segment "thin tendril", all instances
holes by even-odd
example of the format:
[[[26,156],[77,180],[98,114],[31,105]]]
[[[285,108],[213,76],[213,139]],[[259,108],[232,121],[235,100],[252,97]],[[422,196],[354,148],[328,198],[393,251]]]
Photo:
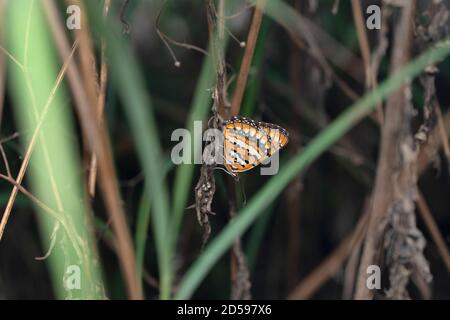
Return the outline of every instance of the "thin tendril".
[[[165,0],[157,16],[155,25],[157,32],[157,33],[165,45],[168,50],[174,61],[174,65],[178,68],[181,64],[180,62],[177,58],[170,44],[181,47],[185,48],[185,49],[197,51],[207,56],[208,56],[208,53],[203,49],[197,46],[177,41],[173,39],[163,32],[161,30],[159,27],[160,18],[162,14],[162,12],[164,8],[167,3],[167,0]]]

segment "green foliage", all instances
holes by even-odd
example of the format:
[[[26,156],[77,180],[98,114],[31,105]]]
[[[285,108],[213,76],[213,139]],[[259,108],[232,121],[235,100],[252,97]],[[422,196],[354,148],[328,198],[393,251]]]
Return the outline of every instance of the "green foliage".
[[[58,298],[85,299],[100,299],[105,297],[102,274],[90,228],[86,222],[88,211],[84,205],[80,177],[80,168],[77,148],[72,137],[74,133],[73,124],[64,86],[57,82],[58,68],[50,32],[45,22],[40,1],[16,1],[8,3],[8,49],[16,61],[10,59],[11,81],[11,94],[15,103],[14,111],[20,130],[28,134],[22,136],[23,152],[32,152],[29,169],[32,191],[49,209],[37,207],[44,248],[49,248],[49,264],[54,287]],[[68,288],[63,285],[70,281],[71,273],[67,273],[69,266],[79,266],[81,279],[80,288]],[[35,143],[36,147],[29,149],[29,145]]]

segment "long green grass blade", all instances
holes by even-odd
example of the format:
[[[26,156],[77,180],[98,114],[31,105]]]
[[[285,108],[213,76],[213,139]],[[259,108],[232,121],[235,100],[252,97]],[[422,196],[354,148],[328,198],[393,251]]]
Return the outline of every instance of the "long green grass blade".
[[[144,263],[145,250],[147,237],[148,229],[150,222],[151,202],[148,196],[149,192],[147,183],[142,192],[139,203],[137,215],[136,228],[135,235],[136,257],[136,263],[138,270],[138,275],[139,279],[143,279]],[[166,161],[163,170],[164,177],[173,167],[173,163]]]
[[[21,139],[27,154],[32,154],[26,174],[31,184],[31,191],[44,205],[37,205],[38,216],[44,253],[50,247],[48,259],[40,263],[48,263],[56,297],[60,299],[105,299],[105,293],[97,251],[87,216],[89,210],[84,206],[82,186],[80,179],[80,159],[76,156],[79,152],[76,139],[71,110],[64,85],[55,80],[63,78],[58,73],[59,66],[48,27],[45,21],[41,1],[12,1],[8,3],[7,21],[8,49],[14,59],[9,59],[10,89],[14,101],[13,108],[21,134]],[[31,144],[34,148],[28,149]]]

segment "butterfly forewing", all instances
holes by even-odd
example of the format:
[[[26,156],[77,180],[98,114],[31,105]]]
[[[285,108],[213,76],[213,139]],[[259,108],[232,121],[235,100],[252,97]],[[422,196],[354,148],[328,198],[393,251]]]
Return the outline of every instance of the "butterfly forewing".
[[[224,122],[223,130],[224,134],[224,164],[227,169],[233,172],[241,172],[249,170],[258,165],[269,157],[278,150],[286,145],[288,140],[286,130],[275,125],[257,122],[250,119],[242,118],[234,118]]]

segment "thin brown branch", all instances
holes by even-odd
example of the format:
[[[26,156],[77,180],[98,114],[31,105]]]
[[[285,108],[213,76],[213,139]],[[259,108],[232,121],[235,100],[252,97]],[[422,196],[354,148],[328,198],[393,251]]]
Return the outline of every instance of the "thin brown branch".
[[[101,122],[102,120],[104,108],[105,107],[106,91],[108,75],[108,69],[106,61],[106,44],[104,38],[101,41],[101,63],[100,70],[99,87],[99,91],[97,103],[97,111],[98,121]],[[95,196],[95,189],[97,173],[97,168],[98,164],[95,154],[92,154],[91,157],[89,173],[88,182],[88,191],[90,196],[93,197]],[[105,18],[108,13],[110,5],[111,0],[105,0],[104,5],[104,9],[103,14]]]
[[[368,40],[366,32],[366,27],[364,22],[364,18],[362,14],[362,10],[360,0],[351,0],[353,14],[355,22],[358,38],[358,40],[365,68],[366,86],[369,88],[376,89],[378,86],[376,76],[372,67],[370,53],[370,49]],[[381,125],[383,121],[383,116],[382,105],[380,101],[376,110],[377,118],[378,121]]]
[[[351,0],[353,15],[355,22],[358,38],[358,40],[363,60],[365,66],[366,78],[366,82],[368,82],[368,75],[371,71],[370,64],[370,50],[366,32],[366,29],[363,16],[362,15],[362,10],[360,1],[356,0]]]
[[[0,174],[0,179],[2,179],[8,182],[15,187],[22,193],[27,197],[38,207],[49,214],[59,223],[68,230],[68,227],[64,220],[61,219],[60,213],[53,209],[35,196],[29,191],[20,184],[18,184],[16,180],[13,177],[2,174]]]
[[[359,259],[362,247],[362,236],[361,239],[355,246],[352,251],[345,266],[344,277],[343,281],[342,298],[344,300],[351,300],[353,296],[355,283],[357,275],[359,264]]]
[[[98,90],[99,86],[97,82],[97,69],[90,32],[90,28],[85,11],[84,4],[77,0],[66,0],[67,5],[78,5],[81,9],[81,28],[74,30],[76,37],[80,39],[80,48],[78,52],[78,56],[80,63],[80,68],[83,86],[89,100],[89,106],[97,110],[96,112],[98,115],[99,96]],[[89,196],[93,197],[94,192],[91,189],[95,189],[95,173],[92,164],[97,162],[93,151],[89,149],[89,138],[84,131],[82,135],[84,151],[83,162],[83,167],[88,167],[87,182]]]
[[[0,143],[0,150],[3,162],[8,176],[11,177],[12,175],[11,173],[9,164],[7,160],[6,154],[3,147],[2,143]]]
[[[232,100],[231,116],[235,116],[239,114],[239,112],[244,94],[250,69],[254,51],[257,42],[259,31],[261,24],[263,16],[263,8],[259,6],[255,6],[252,20],[246,43],[246,48],[242,60],[236,84],[236,88]]]

